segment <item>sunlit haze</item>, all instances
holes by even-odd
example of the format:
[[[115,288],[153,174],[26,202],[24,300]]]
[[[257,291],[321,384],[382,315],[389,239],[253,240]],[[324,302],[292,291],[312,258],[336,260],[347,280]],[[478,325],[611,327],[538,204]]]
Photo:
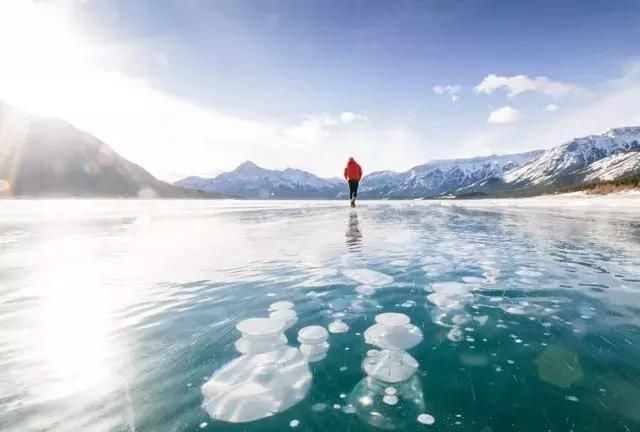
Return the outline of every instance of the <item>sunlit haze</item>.
[[[541,2],[535,15],[508,2],[494,1],[485,10],[473,2],[323,2],[314,4],[290,2],[120,1],[43,1],[5,0],[0,5],[0,99],[30,112],[60,117],[102,139],[119,153],[168,181],[188,175],[210,175],[231,169],[247,159],[267,168],[299,167],[324,176],[340,176],[344,159],[353,155],[363,162],[367,172],[383,169],[403,170],[433,158],[464,157],[551,147],[575,136],[604,132],[609,128],[640,123],[640,53],[635,42],[640,39],[639,5],[634,2],[593,2]]]

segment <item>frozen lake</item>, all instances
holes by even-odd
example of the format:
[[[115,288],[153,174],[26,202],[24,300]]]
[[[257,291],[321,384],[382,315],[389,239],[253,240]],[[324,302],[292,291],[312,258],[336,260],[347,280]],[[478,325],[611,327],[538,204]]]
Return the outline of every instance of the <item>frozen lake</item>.
[[[556,208],[463,208],[431,202],[364,202],[354,211],[341,202],[167,201],[0,201],[0,431],[364,431],[375,430],[440,431],[640,431],[640,212]],[[329,333],[314,328],[300,334],[308,350],[299,352],[298,330],[308,326],[323,326]],[[273,313],[280,326],[266,321],[240,321]],[[316,353],[319,345],[329,346],[325,357]]]

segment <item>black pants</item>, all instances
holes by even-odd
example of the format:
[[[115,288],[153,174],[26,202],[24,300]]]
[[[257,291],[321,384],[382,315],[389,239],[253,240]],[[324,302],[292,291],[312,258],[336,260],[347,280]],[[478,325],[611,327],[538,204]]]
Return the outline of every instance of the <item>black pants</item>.
[[[357,193],[358,189],[359,181],[355,180],[352,180],[348,181],[350,193],[350,199],[354,199],[357,198]]]

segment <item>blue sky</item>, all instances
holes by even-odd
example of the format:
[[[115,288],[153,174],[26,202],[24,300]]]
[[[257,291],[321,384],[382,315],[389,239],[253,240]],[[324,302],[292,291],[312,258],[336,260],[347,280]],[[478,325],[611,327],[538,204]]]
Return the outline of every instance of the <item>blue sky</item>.
[[[610,127],[640,123],[640,111],[637,102],[640,91],[640,5],[638,1],[304,1],[107,0],[49,1],[35,3],[11,19],[23,23],[0,36],[14,40],[26,37],[22,28],[41,28],[27,36],[33,40],[12,58],[13,75],[4,76],[1,98],[30,110],[60,116],[104,139],[118,151],[167,180],[189,174],[210,174],[232,168],[247,158],[270,168],[298,167],[328,176],[338,174],[346,156],[359,158],[367,170],[388,169],[403,170],[432,158],[462,157],[550,147],[574,136],[603,132]],[[60,69],[58,76],[19,73],[21,61],[24,68]],[[23,2],[8,0],[3,15],[10,16]],[[52,26],[29,26],[34,12]],[[64,29],[66,40],[53,43],[60,33],[56,26]],[[22,58],[29,49],[37,60]]]

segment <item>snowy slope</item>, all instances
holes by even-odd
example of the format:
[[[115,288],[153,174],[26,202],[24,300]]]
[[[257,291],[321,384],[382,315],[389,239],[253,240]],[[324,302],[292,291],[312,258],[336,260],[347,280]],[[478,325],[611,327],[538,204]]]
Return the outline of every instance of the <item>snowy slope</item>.
[[[616,154],[600,160],[592,164],[587,168],[584,180],[588,182],[599,181],[607,181],[640,173],[640,151],[631,151],[631,152]]]
[[[504,177],[504,183],[522,186],[549,185],[560,184],[575,179],[581,180],[585,172],[589,172],[591,165],[609,157],[622,154],[634,150],[640,150],[640,127],[626,127],[612,129],[602,135],[592,135],[575,139],[546,151],[543,155],[523,166],[507,173]],[[594,179],[605,174],[607,162],[603,162],[594,168],[600,174],[594,174]],[[617,159],[612,159],[611,164],[616,165]],[[615,178],[615,172],[611,170],[611,175]]]
[[[373,197],[435,196],[447,192],[454,192],[462,188],[490,179],[501,178],[505,173],[526,163],[541,155],[543,151],[532,151],[524,153],[505,155],[495,155],[463,159],[441,160],[434,160],[401,173],[389,171],[374,172],[363,179],[362,186],[362,195]]]
[[[288,168],[284,170],[270,170],[262,168],[252,162],[248,161],[238,166],[235,170],[221,174],[214,178],[188,177],[174,184],[187,188],[233,194],[249,198],[334,198],[345,191],[344,181],[340,179],[325,179],[305,171]]]

